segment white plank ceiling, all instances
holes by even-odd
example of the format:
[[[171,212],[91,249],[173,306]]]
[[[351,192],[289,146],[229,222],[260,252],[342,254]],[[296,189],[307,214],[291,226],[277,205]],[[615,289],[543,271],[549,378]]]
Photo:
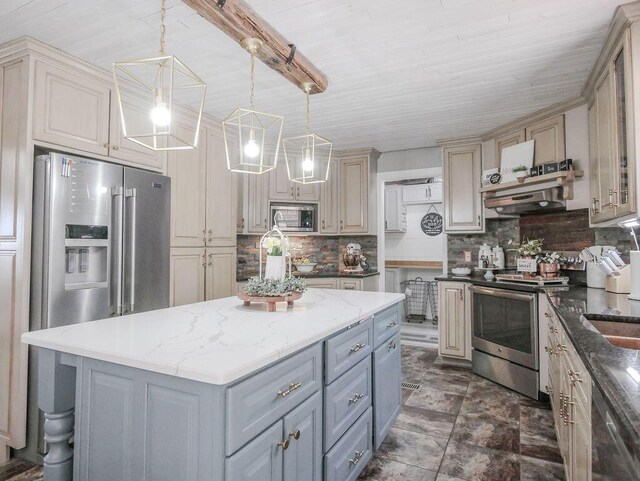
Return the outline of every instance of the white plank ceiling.
[[[248,0],[252,7],[295,45],[330,78],[328,91],[312,97],[312,130],[332,140],[338,149],[372,146],[385,151],[433,146],[435,139],[479,134],[547,106],[577,97],[594,63],[619,0],[375,0]],[[160,0],[0,0],[0,43],[26,34],[108,70],[114,60],[152,55],[158,50]],[[180,58],[209,84],[205,111],[222,119],[236,107],[248,105],[248,53],[178,0],[169,0],[167,50]],[[285,134],[296,135],[304,132],[304,97],[300,90],[260,63],[257,67],[256,107],[260,110],[285,115]]]

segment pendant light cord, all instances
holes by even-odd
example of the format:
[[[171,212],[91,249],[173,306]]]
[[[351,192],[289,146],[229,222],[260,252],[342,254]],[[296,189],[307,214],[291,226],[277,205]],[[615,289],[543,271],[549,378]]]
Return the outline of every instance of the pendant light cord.
[[[306,118],[307,136],[310,132],[310,97],[309,90],[307,90],[306,93]]]
[[[161,24],[160,47],[160,55],[163,56],[165,55],[165,43],[166,21],[166,0],[162,0],[161,7]]]
[[[255,55],[253,51],[251,52],[250,77],[250,109],[253,110],[254,106],[254,97],[255,82],[254,78],[255,74]]]

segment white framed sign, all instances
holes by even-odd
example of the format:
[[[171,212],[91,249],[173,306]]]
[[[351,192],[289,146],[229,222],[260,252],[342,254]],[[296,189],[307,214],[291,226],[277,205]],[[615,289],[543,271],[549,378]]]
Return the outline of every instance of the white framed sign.
[[[526,142],[521,143],[502,149],[500,171],[502,178],[501,183],[511,182],[517,180],[517,174],[511,170],[519,166],[525,166],[527,175],[529,173],[534,161],[534,139]]]
[[[517,271],[522,272],[537,273],[537,259],[528,259],[519,258],[517,261]]]

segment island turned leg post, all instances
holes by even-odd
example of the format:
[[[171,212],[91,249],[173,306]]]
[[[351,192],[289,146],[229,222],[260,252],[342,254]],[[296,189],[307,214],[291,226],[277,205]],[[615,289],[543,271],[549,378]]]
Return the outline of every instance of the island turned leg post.
[[[73,450],[69,443],[74,434],[75,412],[75,385],[76,371],[75,367],[62,362],[61,353],[47,349],[40,348],[38,352],[38,404],[45,416],[44,429],[45,433],[44,438],[48,445],[49,450],[44,459],[43,473],[45,481],[73,481]]]

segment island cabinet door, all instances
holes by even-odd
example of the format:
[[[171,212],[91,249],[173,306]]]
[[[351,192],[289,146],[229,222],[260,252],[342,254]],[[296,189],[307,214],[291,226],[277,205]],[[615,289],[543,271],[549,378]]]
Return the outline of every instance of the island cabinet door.
[[[322,408],[322,392],[318,392],[284,418],[284,439],[289,440],[289,445],[284,454],[284,481],[322,481],[322,427],[323,423]]]
[[[401,385],[401,373],[400,334],[398,333],[374,351],[374,397],[373,401],[374,415],[374,448],[378,450],[400,412],[402,402]]]
[[[282,481],[283,473],[283,457],[285,448],[291,442],[283,438],[283,422],[279,421],[271,427],[226,461],[226,481]]]

